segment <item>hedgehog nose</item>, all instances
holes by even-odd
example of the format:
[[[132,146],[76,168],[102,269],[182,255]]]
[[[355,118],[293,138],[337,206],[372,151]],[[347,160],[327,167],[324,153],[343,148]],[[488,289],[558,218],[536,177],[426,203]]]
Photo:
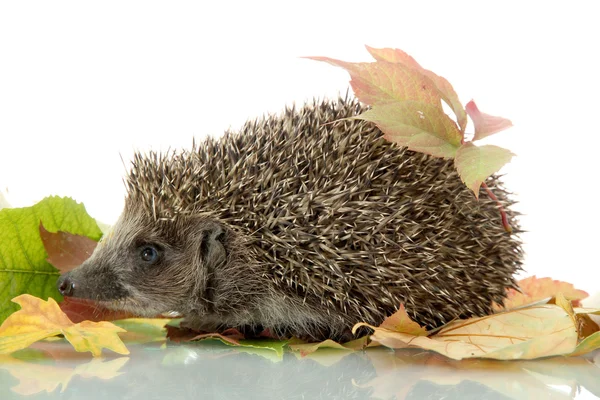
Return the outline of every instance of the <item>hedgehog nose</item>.
[[[72,296],[75,288],[75,284],[68,275],[64,275],[62,276],[61,276],[57,284],[58,289],[61,294],[62,295],[67,297]]]

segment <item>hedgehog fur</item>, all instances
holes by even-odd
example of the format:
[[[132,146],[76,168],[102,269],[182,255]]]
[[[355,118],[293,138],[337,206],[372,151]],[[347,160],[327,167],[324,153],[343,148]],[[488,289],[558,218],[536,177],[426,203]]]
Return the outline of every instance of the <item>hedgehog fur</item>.
[[[411,318],[430,329],[458,318],[491,314],[493,303],[502,304],[507,288],[515,287],[514,273],[520,269],[523,257],[516,213],[510,209],[514,203],[496,175],[486,181],[506,210],[514,234],[504,231],[496,203],[482,190],[479,200],[463,185],[451,161],[416,153],[384,140],[382,132],[370,122],[347,119],[365,110],[356,100],[342,99],[335,101],[318,101],[246,123],[241,130],[205,140],[189,149],[176,152],[136,154],[126,182],[128,192],[124,212],[114,228],[88,261],[58,282],[63,294],[101,300],[117,309],[128,309],[143,315],[169,311],[180,311],[196,329],[207,330],[234,327],[248,331],[270,329],[271,333],[323,339],[349,339],[349,331],[357,321],[377,325],[404,304]],[[154,254],[148,243],[158,255],[157,265],[138,266],[141,250],[145,260]]]

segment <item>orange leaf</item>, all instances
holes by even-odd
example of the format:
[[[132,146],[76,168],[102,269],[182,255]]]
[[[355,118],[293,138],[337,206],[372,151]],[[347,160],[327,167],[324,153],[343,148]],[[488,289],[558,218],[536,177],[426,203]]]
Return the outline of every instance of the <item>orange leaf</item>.
[[[588,293],[584,291],[576,289],[572,284],[548,278],[537,278],[535,275],[521,280],[518,283],[522,293],[510,288],[507,293],[507,298],[504,303],[504,307],[498,305],[494,305],[495,310],[511,309],[554,297],[559,292],[563,294],[567,300],[573,301],[575,306],[578,306],[579,301],[589,296]]]
[[[390,316],[385,319],[379,327],[399,332],[411,334],[417,336],[422,336],[427,335],[427,330],[411,319],[406,312],[405,308],[403,304],[401,304],[397,312]]]
[[[10,315],[0,327],[0,354],[10,353],[25,348],[42,339],[63,334],[78,352],[89,351],[95,356],[101,355],[102,348],[108,348],[120,354],[130,354],[116,333],[126,331],[108,322],[97,323],[86,321],[75,324],[61,311],[57,303],[51,297],[47,302],[33,296],[25,294],[11,300],[21,306],[21,310]]]

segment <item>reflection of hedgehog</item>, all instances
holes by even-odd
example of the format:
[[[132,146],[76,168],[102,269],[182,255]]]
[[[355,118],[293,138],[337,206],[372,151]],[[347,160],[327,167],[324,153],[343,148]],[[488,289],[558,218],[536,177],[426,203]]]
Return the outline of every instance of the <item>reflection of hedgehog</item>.
[[[282,335],[346,338],[354,323],[362,321],[377,325],[403,302],[412,317],[431,328],[455,318],[489,313],[493,302],[502,303],[506,288],[514,285],[512,274],[521,267],[522,253],[519,240],[504,231],[496,204],[483,193],[479,202],[461,182],[451,162],[408,151],[384,140],[380,131],[370,123],[353,120],[335,121],[361,112],[358,102],[342,100],[335,102],[323,102],[246,124],[240,133],[226,133],[222,139],[208,139],[192,151],[163,155],[136,155],[127,183],[129,189],[124,211],[111,234],[104,239],[88,261],[59,280],[60,291],[65,295],[107,301],[108,306],[148,316],[175,310],[185,315],[189,326],[210,332],[230,326],[254,331],[265,328]],[[487,181],[505,207],[511,205],[496,176]],[[515,214],[508,211],[512,227],[516,227]]]

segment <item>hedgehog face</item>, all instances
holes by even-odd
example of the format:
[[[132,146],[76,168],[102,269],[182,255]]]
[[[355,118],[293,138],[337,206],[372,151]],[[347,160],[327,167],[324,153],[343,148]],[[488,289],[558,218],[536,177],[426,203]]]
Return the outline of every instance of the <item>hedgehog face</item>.
[[[152,316],[171,311],[186,313],[190,303],[194,303],[198,312],[204,307],[209,310],[214,288],[212,284],[215,273],[228,260],[226,247],[227,231],[222,223],[202,217],[183,217],[172,220],[157,221],[141,212],[126,210],[110,232],[105,236],[89,259],[72,271],[62,275],[58,282],[59,291],[66,296],[96,300],[113,309],[128,311],[141,316]]]

